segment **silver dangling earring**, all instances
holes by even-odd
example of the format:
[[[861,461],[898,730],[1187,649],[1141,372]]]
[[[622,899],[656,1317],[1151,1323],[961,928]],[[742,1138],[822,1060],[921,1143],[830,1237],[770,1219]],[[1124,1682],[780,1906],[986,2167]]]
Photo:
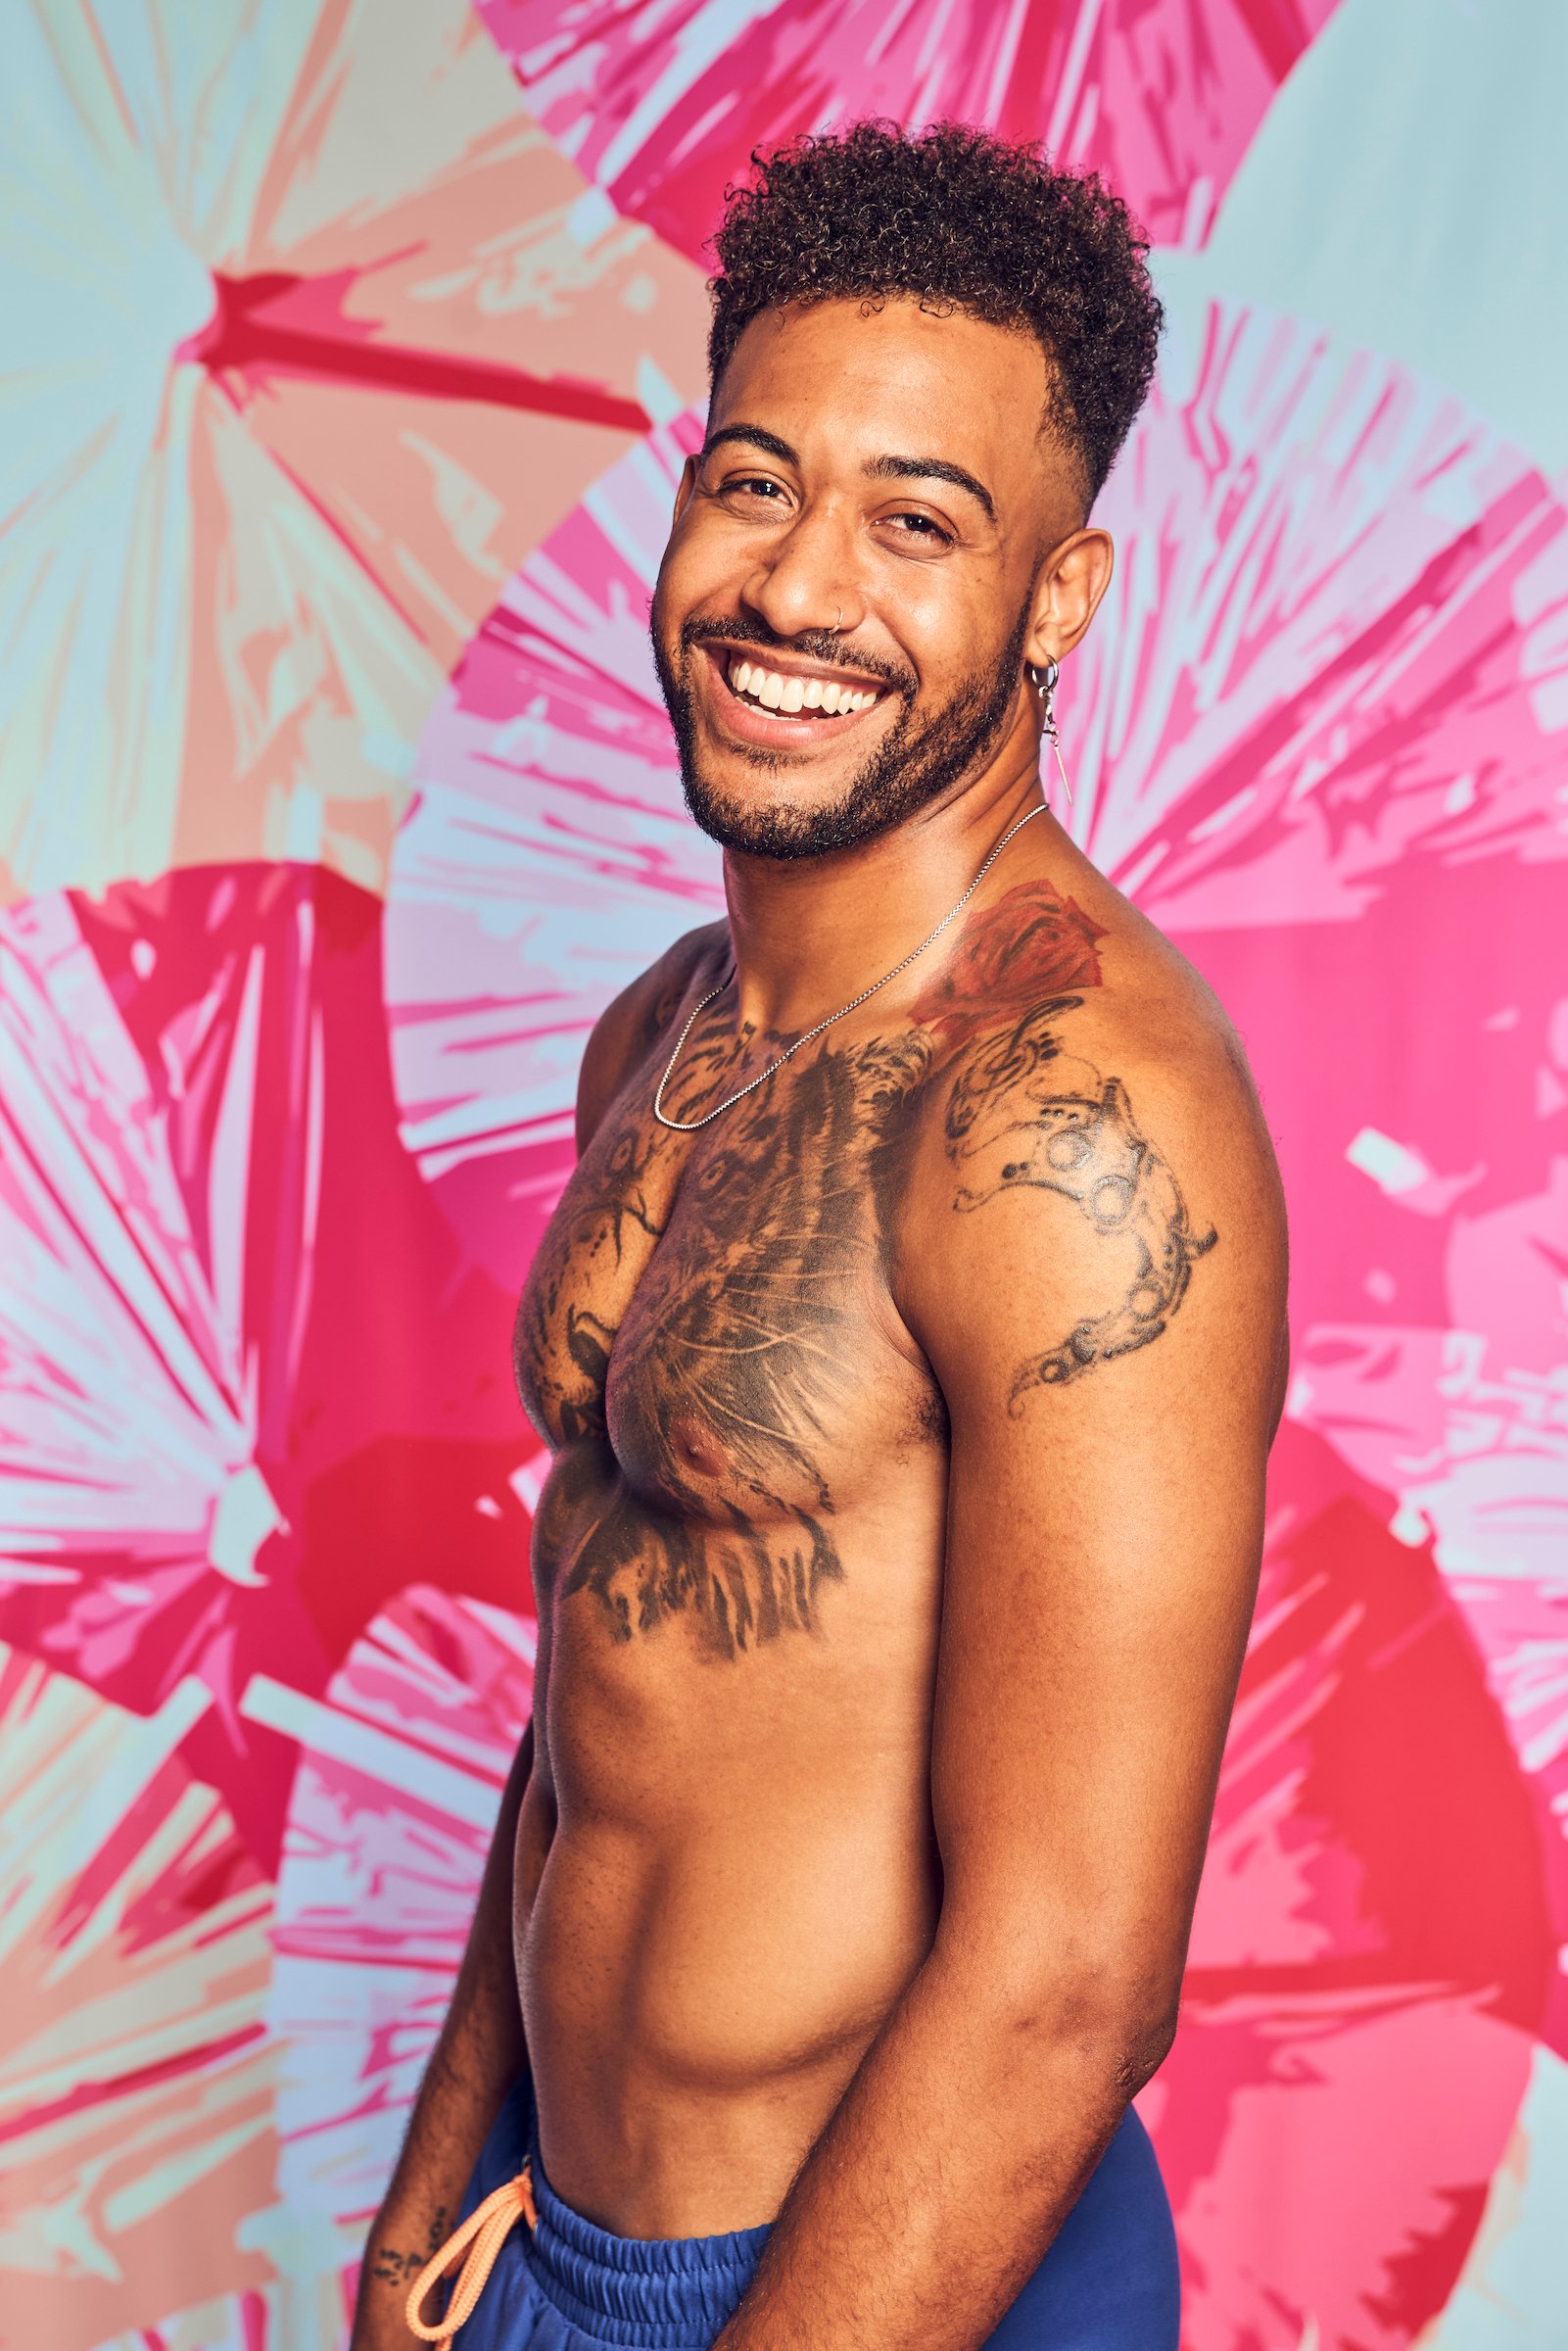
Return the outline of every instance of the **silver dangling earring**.
[[[1050,741],[1069,805],[1072,805],[1072,792],[1062,756],[1059,731],[1054,714],[1054,696],[1060,675],[1059,663],[1049,656],[1043,667],[1027,665],[1027,673],[1042,704],[1042,732]]]

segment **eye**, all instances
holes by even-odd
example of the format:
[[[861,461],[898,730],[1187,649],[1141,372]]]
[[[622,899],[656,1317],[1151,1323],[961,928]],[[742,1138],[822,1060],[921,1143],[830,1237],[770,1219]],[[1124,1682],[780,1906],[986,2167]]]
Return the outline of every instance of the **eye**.
[[[919,510],[902,510],[879,517],[879,522],[921,552],[934,552],[953,544],[955,535],[928,514]]]
[[[765,503],[782,504],[785,502],[785,494],[782,485],[771,477],[759,475],[730,475],[720,486],[718,495],[730,503]]]

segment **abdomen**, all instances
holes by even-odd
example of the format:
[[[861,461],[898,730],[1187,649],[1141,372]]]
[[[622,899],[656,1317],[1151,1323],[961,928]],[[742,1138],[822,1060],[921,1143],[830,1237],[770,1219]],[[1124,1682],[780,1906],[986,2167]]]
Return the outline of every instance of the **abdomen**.
[[[555,2186],[605,2225],[635,2233],[702,2234],[768,2218],[869,2041],[924,1959],[935,1928],[937,1877],[928,1807],[928,1757],[938,1562],[903,1530],[866,1521],[823,1630],[795,1630],[723,1656],[678,1618],[619,1638],[587,1589],[553,1592],[537,1739],[555,1812],[554,1838],[517,1949],[546,2169]],[[694,1538],[719,1547],[723,1529]]]

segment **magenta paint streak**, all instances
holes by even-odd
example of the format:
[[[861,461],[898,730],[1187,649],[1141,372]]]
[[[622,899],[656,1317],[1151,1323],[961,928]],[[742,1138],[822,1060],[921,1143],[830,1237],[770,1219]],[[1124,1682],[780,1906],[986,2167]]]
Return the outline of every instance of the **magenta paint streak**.
[[[376,324],[347,317],[341,305],[359,274],[347,268],[328,279],[309,280],[287,272],[267,272],[242,279],[214,274],[214,311],[207,325],[174,353],[174,359],[200,364],[220,381],[244,384],[247,396],[280,378],[312,378],[398,390],[445,400],[470,401],[637,433],[648,431],[651,421],[638,403],[610,393],[599,385],[563,378],[543,379],[513,366],[380,342]]]

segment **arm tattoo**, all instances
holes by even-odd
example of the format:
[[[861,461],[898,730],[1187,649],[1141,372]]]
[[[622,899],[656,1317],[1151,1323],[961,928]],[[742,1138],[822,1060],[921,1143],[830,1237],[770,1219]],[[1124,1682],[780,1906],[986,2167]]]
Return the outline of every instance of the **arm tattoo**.
[[[961,1213],[976,1211],[1003,1191],[1023,1185],[1050,1190],[1071,1201],[1103,1239],[1131,1246],[1130,1277],[1123,1297],[1106,1312],[1082,1318],[1055,1344],[1018,1368],[1010,1390],[1009,1411],[1017,1415],[1031,1389],[1066,1384],[1098,1364],[1137,1350],[1162,1335],[1186,1293],[1193,1264],[1216,1245],[1217,1232],[1195,1233],[1175,1175],[1137,1128],[1123,1084],[1075,1060],[1060,1075],[1051,1068],[1060,1055],[1054,1028],[1062,1015],[1080,1006],[1082,997],[1057,996],[1038,1006],[1010,1030],[984,1043],[955,1080],[946,1123],[949,1156],[974,1178],[960,1185],[952,1205]]]
[[[420,2252],[382,2245],[377,2247],[370,2266],[370,2275],[376,2281],[396,2288],[408,2285],[423,2269],[450,2233],[448,2209],[443,2205],[437,2207],[429,2225],[426,2250]]]

